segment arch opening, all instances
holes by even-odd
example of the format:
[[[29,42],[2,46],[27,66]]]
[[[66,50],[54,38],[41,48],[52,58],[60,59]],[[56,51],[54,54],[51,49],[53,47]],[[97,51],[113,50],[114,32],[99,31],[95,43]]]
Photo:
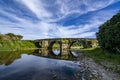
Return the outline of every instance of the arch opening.
[[[57,41],[55,41],[52,46],[52,49],[60,49],[60,43]]]
[[[70,42],[69,49],[80,49],[84,48],[84,46],[82,42],[78,41],[73,41],[71,44]]]
[[[55,55],[60,55],[61,51],[60,52],[61,45],[60,47],[60,43],[61,42],[55,41],[52,47],[52,50]]]
[[[60,55],[61,53],[61,45],[62,45],[60,41],[53,41],[51,42],[50,43],[49,48],[50,52],[54,54],[55,55]]]

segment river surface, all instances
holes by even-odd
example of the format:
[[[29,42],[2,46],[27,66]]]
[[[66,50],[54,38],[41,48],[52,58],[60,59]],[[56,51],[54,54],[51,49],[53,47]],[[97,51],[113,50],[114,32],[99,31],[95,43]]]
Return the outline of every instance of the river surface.
[[[86,77],[90,75],[89,71],[85,71],[85,66],[82,65],[83,63],[81,65],[80,61],[77,60],[77,57],[79,52],[75,51],[66,50],[64,51],[57,50],[53,50],[39,49],[41,50],[37,50],[31,51],[33,50],[27,51],[23,51],[5,52],[0,52],[0,80],[91,80]]]

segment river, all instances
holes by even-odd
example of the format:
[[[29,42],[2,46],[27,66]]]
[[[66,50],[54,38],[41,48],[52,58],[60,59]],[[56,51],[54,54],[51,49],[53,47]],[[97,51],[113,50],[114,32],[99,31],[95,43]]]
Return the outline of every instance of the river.
[[[80,52],[76,51],[72,51],[68,50],[61,51],[56,49],[57,50],[50,50],[42,49],[37,49],[39,50],[20,51],[14,51],[0,52],[0,80],[90,80],[91,75],[90,71],[86,69],[86,67],[82,61],[77,60],[78,54]],[[82,57],[81,58],[82,60]]]

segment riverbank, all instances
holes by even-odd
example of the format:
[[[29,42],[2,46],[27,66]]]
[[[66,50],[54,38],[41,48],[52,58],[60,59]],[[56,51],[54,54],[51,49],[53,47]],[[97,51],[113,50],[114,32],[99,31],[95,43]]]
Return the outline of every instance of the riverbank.
[[[21,35],[17,35],[12,33],[7,33],[9,34],[0,34],[0,51],[11,51],[22,50],[29,49],[33,49],[37,48],[34,42],[35,41],[29,40],[22,40],[21,41],[22,37]]]
[[[27,48],[27,50],[31,49],[35,49],[36,47],[34,43],[35,42],[29,41],[24,41],[20,40],[22,41],[4,41],[0,42],[0,51],[11,51],[22,50],[26,50]]]
[[[94,61],[103,66],[108,70],[111,71],[115,72],[120,74],[120,54],[109,53],[109,52],[101,50],[100,48],[95,48],[97,49],[83,49],[82,52],[83,52],[85,56],[92,58]]]
[[[118,54],[113,54],[106,51],[103,51],[99,48],[94,49],[90,48],[91,49],[84,49],[78,50],[80,53],[78,55],[78,60],[82,59],[81,58],[80,55],[81,57],[81,53],[83,54],[85,58],[83,60],[84,62],[87,66],[92,73],[93,71],[93,75],[95,72],[95,77],[96,75],[99,76],[99,79],[96,80],[119,80],[120,78],[120,55]]]

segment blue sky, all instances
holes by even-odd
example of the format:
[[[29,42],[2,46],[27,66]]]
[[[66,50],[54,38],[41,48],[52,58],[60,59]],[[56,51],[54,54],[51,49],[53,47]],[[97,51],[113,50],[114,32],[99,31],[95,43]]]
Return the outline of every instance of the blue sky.
[[[102,24],[109,19],[119,11],[120,11],[120,0],[0,0],[0,33],[4,34],[7,33],[12,33],[19,34],[24,36],[23,39],[31,39],[31,40],[35,39],[54,38],[93,38],[97,37],[95,35],[98,30],[98,27]]]

